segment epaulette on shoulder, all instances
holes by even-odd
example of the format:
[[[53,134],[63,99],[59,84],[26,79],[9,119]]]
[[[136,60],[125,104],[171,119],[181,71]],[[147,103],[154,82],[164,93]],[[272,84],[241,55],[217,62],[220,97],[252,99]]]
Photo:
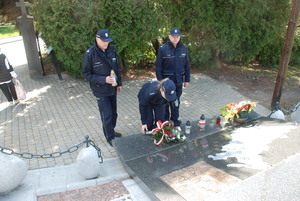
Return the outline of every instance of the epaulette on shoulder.
[[[90,53],[92,51],[93,47],[91,47],[87,49],[86,53]]]

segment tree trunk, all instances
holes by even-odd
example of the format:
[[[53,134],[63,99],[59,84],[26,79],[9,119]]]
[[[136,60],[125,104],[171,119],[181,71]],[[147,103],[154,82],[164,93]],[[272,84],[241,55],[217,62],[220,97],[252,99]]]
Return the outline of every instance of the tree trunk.
[[[157,55],[158,50],[160,46],[159,41],[157,38],[155,41],[152,41],[152,45],[153,45],[155,51],[155,55]]]
[[[126,74],[127,70],[128,70],[125,64],[125,56],[124,51],[123,51],[119,53],[119,66],[121,70],[123,75]]]
[[[288,68],[288,66],[292,49],[293,39],[294,41],[294,36],[297,25],[297,21],[299,17],[300,5],[300,0],[293,0],[293,4],[292,6],[291,13],[289,21],[285,39],[284,44],[281,55],[280,63],[277,76],[275,87],[273,95],[271,104],[271,108],[274,109],[278,101],[279,104],[282,93],[282,90],[284,81]]]
[[[218,69],[222,68],[222,64],[221,53],[220,49],[218,49],[214,52],[213,59],[214,57],[214,61],[216,65],[216,66]]]

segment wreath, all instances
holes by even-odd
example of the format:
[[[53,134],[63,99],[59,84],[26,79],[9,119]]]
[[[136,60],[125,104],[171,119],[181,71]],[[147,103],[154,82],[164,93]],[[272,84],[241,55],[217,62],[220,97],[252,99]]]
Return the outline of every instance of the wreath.
[[[186,140],[186,136],[180,131],[175,128],[174,127],[172,123],[168,121],[163,122],[163,124],[160,120],[156,122],[157,128],[155,128],[150,132],[146,133],[149,134],[150,134],[154,136],[154,144],[158,146],[160,146],[164,144],[164,143],[177,142],[183,142]]]

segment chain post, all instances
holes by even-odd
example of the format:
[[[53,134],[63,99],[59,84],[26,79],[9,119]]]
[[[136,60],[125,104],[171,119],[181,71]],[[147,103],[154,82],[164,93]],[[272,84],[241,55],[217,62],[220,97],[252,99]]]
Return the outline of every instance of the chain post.
[[[86,147],[89,147],[89,136],[87,135],[85,136],[86,142]]]
[[[104,162],[103,161],[103,159],[101,155],[101,151],[99,147],[96,145],[94,141],[90,140],[88,135],[86,135],[85,138],[86,140],[76,145],[71,147],[64,151],[58,152],[53,152],[49,154],[37,155],[39,154],[34,154],[27,152],[19,153],[14,151],[13,149],[7,148],[0,146],[0,152],[4,154],[11,155],[16,155],[22,157],[20,158],[28,159],[41,158],[45,159],[50,158],[56,158],[60,157],[64,154],[68,153],[72,153],[76,151],[82,146],[86,143],[86,147],[89,147],[89,145],[93,146],[97,151],[98,152],[98,156],[100,159],[100,163]]]

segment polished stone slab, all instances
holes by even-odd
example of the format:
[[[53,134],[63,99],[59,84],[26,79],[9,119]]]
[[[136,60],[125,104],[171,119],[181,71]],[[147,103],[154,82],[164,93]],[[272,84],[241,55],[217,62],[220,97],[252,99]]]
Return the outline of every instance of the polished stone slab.
[[[176,171],[184,170],[194,165],[206,163],[214,169],[217,169],[227,175],[243,180],[260,172],[263,169],[255,168],[250,165],[244,165],[245,158],[239,156],[240,153],[245,154],[245,153],[237,151],[230,152],[227,146],[231,144],[244,145],[244,147],[254,146],[262,146],[259,153],[254,153],[255,157],[257,155],[261,156],[261,160],[267,163],[271,166],[283,160],[296,152],[300,152],[300,148],[298,145],[300,141],[299,137],[300,133],[299,125],[289,122],[260,117],[260,118],[249,119],[249,121],[239,125],[229,127],[225,130],[208,127],[205,131],[197,134],[197,130],[192,131],[191,137],[186,142],[182,143],[169,144],[164,146],[158,147],[154,145],[151,136],[135,135],[130,139],[127,137],[122,138],[115,141],[115,146],[120,157],[129,174],[138,181],[147,194],[152,194],[154,200],[186,200],[183,195],[162,179]],[[242,131],[245,135],[245,142],[240,138],[235,139],[232,133]],[[213,158],[228,152],[229,157],[223,158]],[[252,143],[251,137],[257,140],[257,143],[249,144],[249,138]],[[272,137],[269,132],[276,134],[279,139]],[[284,138],[277,135],[284,131]],[[248,132],[256,132],[255,135]],[[264,139],[270,137],[269,141]],[[266,141],[262,144],[260,140]],[[195,177],[190,178],[195,180]]]
[[[148,135],[136,134],[137,135],[132,135],[121,138],[116,138],[113,142],[115,146],[120,158],[123,162],[144,156],[150,155],[156,152],[171,148],[171,147],[180,145],[182,143],[176,142],[170,143],[158,147],[153,144],[154,139],[152,135]],[[192,141],[221,131],[225,129],[224,126],[220,126],[216,125],[216,118],[207,118],[206,123],[205,130],[200,131],[198,127],[198,121],[191,121],[191,130],[190,134],[186,134],[187,139],[186,142]],[[260,117],[260,115],[253,111],[249,115],[247,122],[249,122]],[[181,126],[183,133],[185,129],[184,123]],[[238,123],[233,125],[238,126]]]
[[[181,144],[180,142],[174,142],[160,146],[156,146],[154,143],[154,139],[152,135],[148,135],[136,134],[137,135],[132,135],[121,138],[118,138],[113,141],[118,153],[120,153],[119,156],[122,161],[126,161],[156,153],[156,152],[171,148],[172,147],[177,146]],[[196,139],[202,137],[221,131],[222,127],[215,125],[215,120],[209,118],[206,123],[206,129],[203,131],[199,131],[197,121],[192,121],[191,133],[186,135],[187,139],[186,141],[191,141]],[[183,133],[186,126],[181,125]]]

